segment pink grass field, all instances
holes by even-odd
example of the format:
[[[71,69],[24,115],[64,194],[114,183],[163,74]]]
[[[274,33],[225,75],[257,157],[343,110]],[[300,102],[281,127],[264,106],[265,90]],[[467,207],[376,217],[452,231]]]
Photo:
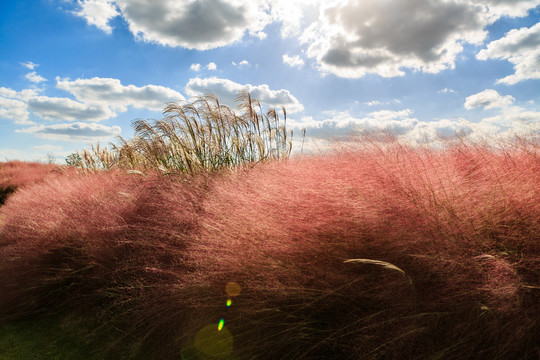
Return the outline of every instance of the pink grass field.
[[[522,142],[496,151],[486,146],[458,144],[442,150],[411,148],[395,142],[380,146],[370,143],[342,149],[326,156],[310,156],[188,178],[130,174],[118,170],[84,174],[69,170],[17,190],[0,210],[0,322],[59,314],[85,316],[97,322],[96,333],[108,335],[112,342],[95,346],[105,357],[118,344],[133,343],[133,358],[150,359],[539,359],[540,351],[540,145]],[[232,282],[239,285],[239,294],[228,295],[226,285]],[[220,331],[217,323],[223,318],[226,322]],[[22,173],[31,169],[19,162]]]
[[[58,166],[51,164],[47,164],[16,161],[10,161],[8,162],[0,163],[0,205],[4,203],[8,196],[18,188],[24,187],[41,181],[46,177],[54,173]]]

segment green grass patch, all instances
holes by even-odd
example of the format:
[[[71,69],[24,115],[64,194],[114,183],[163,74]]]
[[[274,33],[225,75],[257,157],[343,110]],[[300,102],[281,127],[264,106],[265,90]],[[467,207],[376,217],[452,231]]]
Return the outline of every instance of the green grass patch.
[[[38,359],[57,360],[69,360],[78,359],[83,360],[116,359],[128,360],[136,357],[136,345],[131,348],[113,346],[114,342],[113,337],[105,338],[102,333],[97,337],[91,329],[95,328],[87,319],[68,317],[41,318],[11,322],[0,326],[0,360],[34,360]]]

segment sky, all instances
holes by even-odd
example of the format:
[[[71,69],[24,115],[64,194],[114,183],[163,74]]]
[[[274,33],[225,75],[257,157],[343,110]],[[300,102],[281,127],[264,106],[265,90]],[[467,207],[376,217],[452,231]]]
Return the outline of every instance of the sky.
[[[435,143],[442,138],[465,136],[475,139],[489,139],[540,132],[540,0],[92,0],[2,0],[0,4],[0,160],[49,161],[63,163],[66,156],[96,143],[105,145],[121,136],[129,140],[133,135],[132,122],[137,119],[160,119],[166,102],[185,103],[207,93],[214,93],[222,103],[235,108],[235,94],[246,89],[265,106],[286,107],[287,125],[294,133],[293,153],[299,152],[302,129],[306,129],[305,152],[323,150],[336,141],[347,141],[357,134],[387,132],[413,144]]]

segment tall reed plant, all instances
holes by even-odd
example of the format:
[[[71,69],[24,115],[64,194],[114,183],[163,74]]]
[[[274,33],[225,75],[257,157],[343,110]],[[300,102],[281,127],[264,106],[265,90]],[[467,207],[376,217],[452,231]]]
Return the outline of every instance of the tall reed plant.
[[[157,169],[161,172],[191,174],[225,168],[229,168],[271,160],[283,160],[289,157],[292,147],[292,131],[286,131],[286,109],[282,106],[281,111],[270,107],[265,113],[259,101],[251,97],[250,92],[242,91],[237,96],[239,115],[230,108],[220,103],[215,95],[209,94],[198,98],[193,102],[184,104],[168,103],[164,110],[162,119],[153,121],[141,119],[133,122],[134,136],[130,141],[119,136],[117,144],[113,144],[111,149],[96,147],[70,155],[67,160],[68,164],[81,167],[89,170],[119,168],[131,170],[142,170]]]

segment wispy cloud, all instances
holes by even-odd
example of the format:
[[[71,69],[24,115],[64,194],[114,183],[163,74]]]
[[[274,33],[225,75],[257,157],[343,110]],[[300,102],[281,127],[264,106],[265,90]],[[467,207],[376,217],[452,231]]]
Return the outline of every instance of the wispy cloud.
[[[21,62],[20,64],[26,68],[32,70],[36,67],[40,66],[39,65],[34,63],[30,61],[26,62]]]
[[[41,151],[53,152],[57,152],[62,150],[62,147],[63,146],[46,144],[47,145],[32,146],[31,149]]]
[[[111,140],[115,136],[121,134],[121,128],[118,126],[109,127],[101,124],[76,122],[76,123],[45,125],[36,126],[24,129],[16,130],[16,132],[33,134],[38,137],[51,140],[70,142],[91,142]]]
[[[247,60],[243,60],[238,63],[237,63],[234,61],[232,61],[232,65],[240,67],[249,65],[249,62]]]
[[[444,88],[440,90],[439,89],[438,93],[442,93],[446,94],[451,93],[456,93],[456,91],[450,88]]]

